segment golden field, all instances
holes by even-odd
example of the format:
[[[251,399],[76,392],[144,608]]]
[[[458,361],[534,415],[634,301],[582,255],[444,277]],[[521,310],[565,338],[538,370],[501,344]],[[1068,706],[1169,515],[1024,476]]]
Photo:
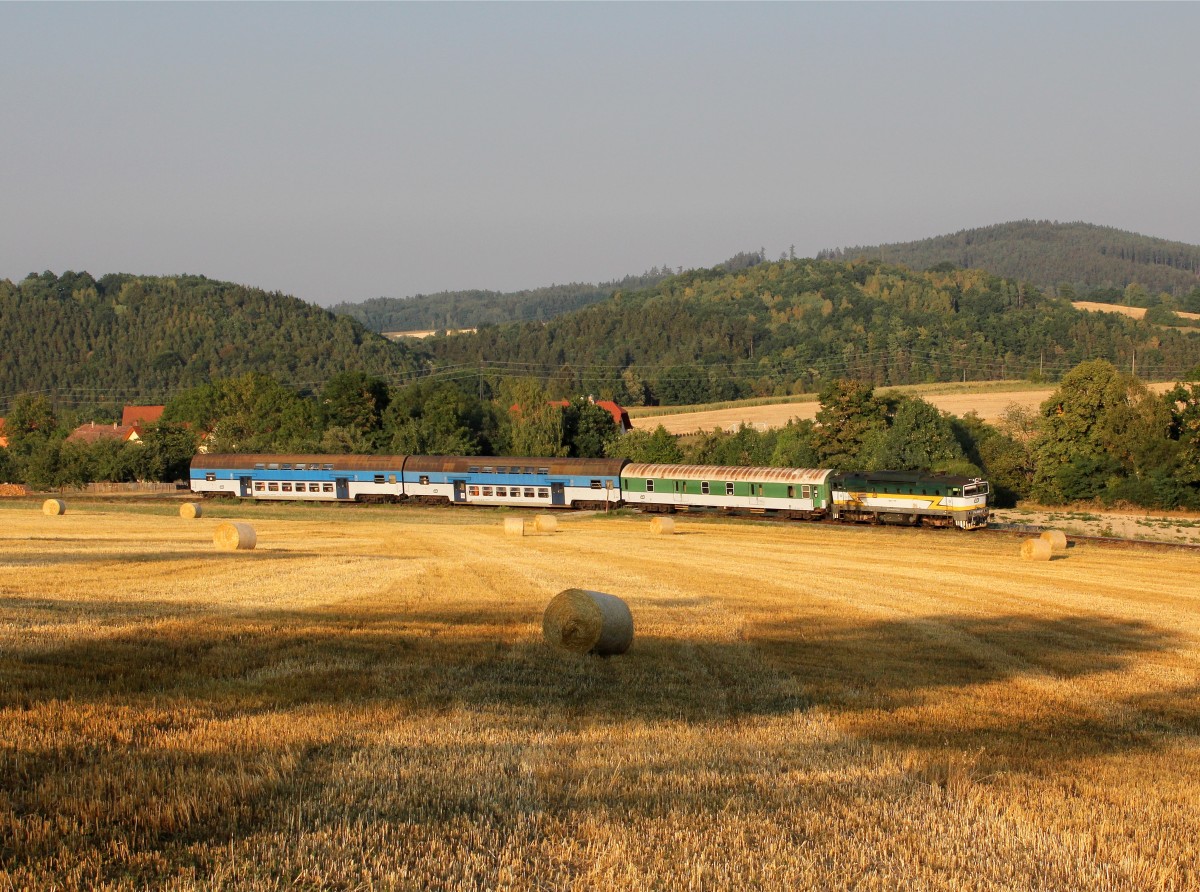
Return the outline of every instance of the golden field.
[[[1018,539],[994,534],[678,518],[679,535],[652,537],[646,517],[561,516],[556,534],[505,537],[502,512],[444,509],[206,504],[203,519],[181,520],[174,505],[67,502],[66,516],[44,517],[34,501],[0,504],[0,889],[538,889],[1189,890],[1200,888],[1200,553],[1080,544],[1048,565],[1021,562]],[[637,635],[628,654],[608,659],[553,653],[541,642],[540,614],[554,593],[575,585],[620,595],[633,610]],[[213,550],[213,529],[229,518],[253,523],[259,546],[243,554]]]

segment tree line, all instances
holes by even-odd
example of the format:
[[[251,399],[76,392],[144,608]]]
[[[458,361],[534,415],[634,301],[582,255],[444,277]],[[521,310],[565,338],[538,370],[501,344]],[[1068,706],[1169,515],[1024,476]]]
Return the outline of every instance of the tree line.
[[[395,387],[362,371],[337,374],[316,394],[298,393],[267,376],[252,373],[191,388],[168,403],[161,422],[146,429],[142,443],[73,443],[65,438],[73,423],[69,412],[59,414],[44,396],[22,397],[5,421],[10,448],[0,451],[0,481],[23,482],[40,489],[103,480],[187,478],[187,466],[202,438],[212,452],[365,453],[609,457],[642,462],[742,466],[816,467],[843,470],[923,470],[984,477],[991,481],[997,505],[1010,505],[1023,498],[1051,505],[1080,501],[1162,508],[1200,508],[1200,383],[1182,383],[1156,396],[1140,380],[1102,360],[1089,360],[1071,369],[1037,413],[1014,407],[995,425],[972,414],[954,418],[915,396],[877,395],[870,383],[848,379],[830,381],[820,390],[820,408],[814,420],[794,420],[776,430],[760,431],[747,427],[681,439],[660,428],[620,434],[609,412],[578,396],[564,408],[551,403],[552,394],[533,378],[502,379],[487,398],[462,383],[429,380]],[[1200,379],[1200,367],[1189,378]]]

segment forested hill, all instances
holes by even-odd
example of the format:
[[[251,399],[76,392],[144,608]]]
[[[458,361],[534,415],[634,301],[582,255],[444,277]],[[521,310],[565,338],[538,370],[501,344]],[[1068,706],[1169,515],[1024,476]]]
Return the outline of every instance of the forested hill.
[[[0,353],[0,412],[19,393],[45,391],[57,405],[89,405],[113,402],[161,402],[178,389],[252,371],[268,374],[284,382],[317,387],[335,372],[357,369],[378,375],[408,374],[417,368],[411,353],[345,317],[338,317],[293,297],[197,276],[163,277],[107,275],[97,280],[85,272],[30,276],[18,284],[0,279],[0,326],[6,345]]]
[[[1184,376],[1200,365],[1200,335],[1110,314],[1089,314],[1075,310],[1068,301],[978,270],[912,271],[871,261],[844,262],[796,260],[760,264],[732,273],[722,268],[686,272],[643,291],[628,293],[548,322],[482,327],[477,333],[431,338],[420,345],[441,365],[482,364],[498,375],[529,373],[544,377],[562,395],[582,392],[610,396],[624,403],[686,403],[814,390],[832,377],[847,376],[880,385],[944,380],[1055,377],[1085,359],[1105,358],[1128,370],[1134,364],[1144,378]]]
[[[656,284],[670,275],[670,270],[655,268],[639,276],[628,276],[618,281],[596,284],[573,283],[507,293],[480,290],[450,291],[404,298],[381,297],[358,303],[341,303],[330,308],[332,313],[353,317],[372,331],[381,332],[472,328],[485,324],[528,321],[543,321],[606,299],[619,290],[632,290]]]
[[[1200,247],[1085,223],[1056,223],[1041,221],[1020,221],[978,228],[913,242],[843,248],[821,252],[820,258],[839,260],[870,258],[923,270],[945,263],[964,268],[981,268],[1001,276],[1049,288],[1067,284],[1077,289],[1122,288],[1134,282],[1152,291],[1164,291],[1180,297],[1200,285]]]

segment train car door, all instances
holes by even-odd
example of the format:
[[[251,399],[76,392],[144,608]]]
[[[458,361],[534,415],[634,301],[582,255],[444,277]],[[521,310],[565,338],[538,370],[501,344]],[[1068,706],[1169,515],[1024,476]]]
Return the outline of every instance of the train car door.
[[[466,480],[453,480],[453,501],[457,503],[466,502]]]
[[[349,495],[348,478],[341,477],[339,478],[335,478],[335,494],[337,499],[349,499]]]
[[[243,476],[239,478],[240,490],[240,497],[244,498],[248,498],[252,496],[252,478],[249,476]]]
[[[557,506],[565,506],[565,488],[563,483],[551,483],[551,504]]]

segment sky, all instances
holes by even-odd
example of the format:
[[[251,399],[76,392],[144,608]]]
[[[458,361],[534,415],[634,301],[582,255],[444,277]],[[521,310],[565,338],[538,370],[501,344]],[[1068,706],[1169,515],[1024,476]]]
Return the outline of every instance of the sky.
[[[42,270],[202,275],[285,292],[320,305],[470,288],[508,291],[557,283],[606,281],[659,266],[710,267],[742,250],[810,256],[824,248],[911,240],[1017,219],[1080,220],[1200,244],[1200,52],[1200,3],[486,4],[40,4],[0,3],[0,277],[15,280]]]

